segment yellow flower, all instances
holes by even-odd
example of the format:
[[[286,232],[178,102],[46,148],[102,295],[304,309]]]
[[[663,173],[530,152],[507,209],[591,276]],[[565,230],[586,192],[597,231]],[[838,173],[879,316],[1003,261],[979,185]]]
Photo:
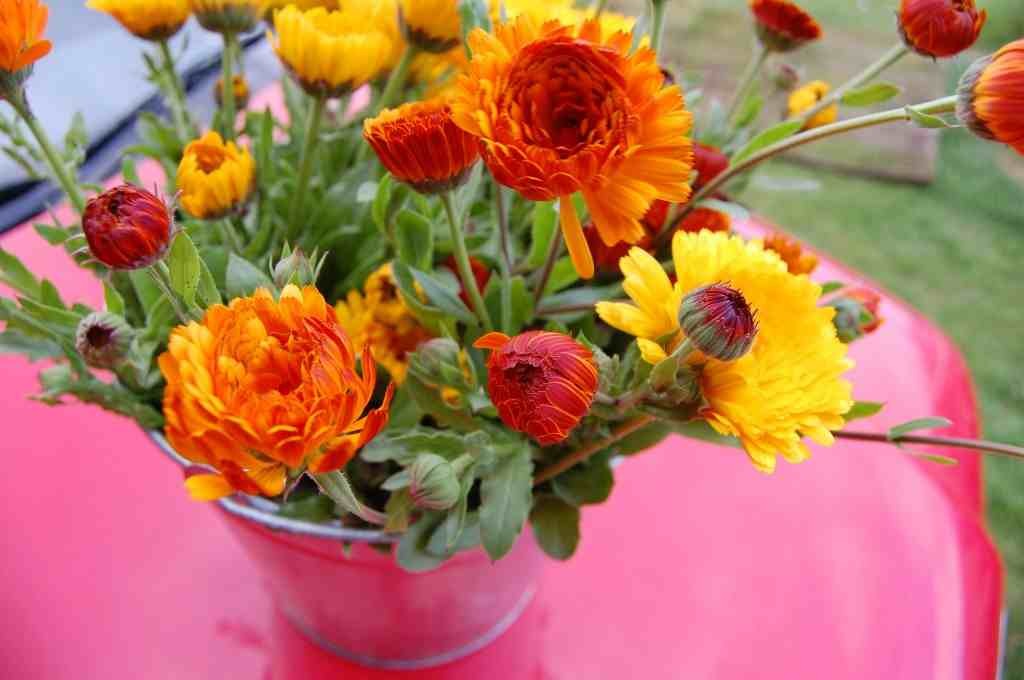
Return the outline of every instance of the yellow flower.
[[[137,37],[152,41],[164,41],[178,32],[187,20],[190,14],[189,0],[90,0],[85,4],[91,9],[107,13],[115,19],[127,30]]]
[[[319,7],[329,10],[337,10],[340,6],[340,0],[266,0],[264,7],[265,16],[272,21],[273,11],[292,5],[303,11]]]
[[[502,21],[499,8],[503,8],[506,20],[511,21],[522,15],[528,15],[537,25],[552,20],[556,20],[565,25],[578,25],[594,16],[595,11],[591,9],[577,9],[574,0],[505,0],[501,2],[495,0],[492,4],[492,21],[497,22]],[[606,40],[615,32],[631,32],[637,18],[609,11],[602,11],[599,20],[602,31],[602,39]]]
[[[216,219],[241,207],[253,191],[255,184],[255,162],[247,150],[236,146],[233,142],[225,143],[219,134],[211,131],[187,145],[178,168],[176,180],[182,206],[192,216],[203,219]]]
[[[377,363],[386,369],[396,384],[402,384],[408,371],[410,356],[421,343],[433,336],[420,325],[403,301],[394,282],[390,264],[385,264],[368,277],[364,285],[364,292],[350,291],[345,300],[337,302],[336,311],[339,324],[351,338],[356,347],[366,347],[370,349]]]
[[[341,11],[332,11],[316,8],[303,12],[292,4],[274,13],[274,23],[277,35],[270,38],[278,57],[300,85],[312,96],[339,97],[361,86],[378,76],[388,65],[393,43],[382,26],[372,0],[348,0]]]
[[[458,7],[458,0],[399,0],[399,22],[406,39],[420,49],[428,52],[443,53],[458,45],[461,40],[461,25]]]
[[[224,34],[230,33],[235,34],[245,32],[253,29],[263,14],[265,0],[189,0],[193,14],[201,25],[208,30]]]
[[[841,377],[853,365],[846,355],[846,346],[838,340],[832,322],[835,310],[817,306],[822,288],[806,277],[790,274],[782,260],[758,241],[746,242],[739,237],[705,231],[698,234],[676,233],[672,246],[677,281],[674,285],[654,258],[636,247],[622,263],[626,291],[636,304],[602,302],[596,307],[600,317],[612,326],[638,337],[647,360],[655,363],[681,340],[676,317],[682,297],[696,288],[724,281],[741,293],[757,316],[758,332],[750,352],[734,362],[707,359],[701,370],[701,388],[708,406],[700,413],[718,433],[738,437],[756,468],[763,472],[774,471],[777,453],[794,463],[810,457],[802,436],[824,445],[833,443],[832,431],[843,427],[843,416],[852,405],[851,385]]]
[[[788,100],[788,111],[790,117],[796,117],[818,104],[830,91],[830,85],[824,81],[816,80],[792,92]],[[832,104],[809,119],[804,125],[804,129],[811,129],[835,122],[838,116],[838,104]]]

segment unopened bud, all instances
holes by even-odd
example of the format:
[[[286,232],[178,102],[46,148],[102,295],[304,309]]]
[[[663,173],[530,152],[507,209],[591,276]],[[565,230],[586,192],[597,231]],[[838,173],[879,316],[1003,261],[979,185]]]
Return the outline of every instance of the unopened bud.
[[[273,279],[276,286],[283,289],[288,283],[300,286],[315,285],[319,273],[319,267],[316,261],[316,252],[311,260],[301,249],[297,248],[295,250],[284,256],[278,261],[273,270]]]
[[[247,106],[249,98],[249,90],[247,82],[243,75],[236,74],[232,77],[234,101],[236,109],[243,109]],[[223,106],[223,78],[218,78],[215,84],[214,91],[214,97],[218,106]]]
[[[725,361],[731,361],[740,358],[750,350],[757,333],[757,324],[752,311],[742,294],[737,290],[725,284],[714,284],[693,290],[683,299],[679,314],[680,327],[694,347],[708,356]]]
[[[112,369],[122,362],[127,355],[132,341],[133,330],[123,318],[110,312],[93,312],[80,321],[76,332],[75,347],[89,366],[101,369]]]
[[[775,71],[773,77],[774,83],[779,90],[787,92],[794,89],[799,83],[801,79],[799,71],[793,66],[783,62]]]
[[[832,300],[828,304],[837,310],[833,321],[838,337],[843,343],[849,343],[874,331],[881,325],[883,321],[878,312],[881,299],[878,293],[866,288],[849,288],[840,292],[838,296]]]
[[[411,481],[409,488],[410,496],[417,507],[432,510],[445,510],[455,505],[459,500],[461,488],[456,469],[444,458],[435,454],[419,454],[409,469]]]
[[[476,377],[472,364],[456,342],[448,338],[433,338],[419,345],[410,361],[410,369],[420,380],[429,385],[472,389],[476,387]]]

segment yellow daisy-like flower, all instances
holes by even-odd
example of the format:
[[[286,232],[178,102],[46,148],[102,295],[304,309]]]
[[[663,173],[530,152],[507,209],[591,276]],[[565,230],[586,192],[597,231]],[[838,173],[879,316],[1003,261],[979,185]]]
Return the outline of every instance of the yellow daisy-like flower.
[[[843,416],[853,404],[850,383],[841,377],[853,365],[832,326],[833,309],[817,306],[822,288],[806,277],[790,274],[782,260],[758,241],[746,242],[738,236],[703,231],[698,234],[677,233],[671,243],[678,281],[673,285],[657,261],[637,247],[622,262],[626,291],[636,304],[599,302],[597,314],[611,326],[639,337],[646,360],[654,362],[665,356],[681,339],[677,321],[678,307],[684,295],[697,288],[723,281],[741,293],[757,317],[758,331],[750,352],[734,362],[707,359],[701,369],[701,388],[708,407],[700,413],[718,433],[739,438],[756,469],[772,473],[779,453],[789,462],[805,461],[810,455],[802,436],[826,446],[834,441],[831,431],[843,428]]]
[[[246,32],[252,30],[263,15],[265,0],[189,0],[192,12],[200,24],[207,30],[224,34],[234,34]]]
[[[406,40],[422,50],[435,53],[443,53],[458,45],[461,40],[461,24],[457,0],[399,0],[399,22]]]
[[[137,37],[156,42],[165,40],[178,32],[190,16],[190,7],[189,0],[89,0],[86,4],[88,8],[109,14],[127,30]]]
[[[384,27],[380,24],[378,11],[371,0],[348,0],[340,11],[330,11],[320,8],[303,11],[291,4],[273,14],[276,36],[269,35],[275,51],[284,65],[306,92],[313,96],[328,97],[339,97],[365,84],[379,75],[388,66],[393,44]]]
[[[255,188],[255,162],[247,149],[237,147],[233,142],[225,142],[218,133],[212,131],[187,145],[178,168],[176,180],[182,206],[192,216],[203,219],[217,219],[241,207]]]
[[[574,0],[493,0],[492,5],[492,20],[496,23],[501,21],[501,9],[503,9],[506,21],[511,21],[522,15],[528,15],[536,24],[542,24],[547,21],[556,20],[565,25],[578,25],[595,16],[595,10],[577,8]],[[616,32],[630,33],[636,21],[635,17],[629,16],[605,10],[600,14],[599,21],[602,31],[602,39],[606,40]]]
[[[396,384],[401,384],[407,375],[410,356],[421,343],[431,338],[431,334],[419,324],[400,296],[392,274],[390,264],[385,264],[368,277],[364,285],[364,292],[350,291],[345,300],[337,302],[336,311],[339,324],[352,339],[355,346],[369,348],[378,364],[386,369]]]
[[[788,111],[790,117],[796,117],[818,104],[830,91],[830,85],[824,81],[816,80],[792,92],[788,100]],[[804,125],[804,129],[811,129],[835,122],[838,116],[838,104],[832,104],[809,119]]]

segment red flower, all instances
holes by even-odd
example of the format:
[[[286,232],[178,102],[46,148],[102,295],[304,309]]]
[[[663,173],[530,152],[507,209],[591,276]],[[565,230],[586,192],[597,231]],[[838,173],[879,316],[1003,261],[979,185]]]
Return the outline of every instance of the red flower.
[[[162,199],[146,190],[125,184],[106,191],[88,201],[82,217],[82,226],[90,251],[95,259],[113,269],[136,269],[148,266],[160,259],[166,251],[170,239],[172,220],[169,209]]]
[[[695,168],[698,172],[698,176],[694,184],[694,192],[699,190],[728,168],[730,163],[729,158],[718,149],[712,146],[695,143]]]
[[[640,221],[646,234],[635,244],[620,242],[612,246],[606,245],[597,230],[591,223],[584,228],[584,233],[595,263],[599,271],[619,273],[619,261],[633,246],[648,250],[654,245],[654,240],[660,233],[665,224],[670,205],[667,201],[656,200]]]
[[[699,207],[695,209],[684,218],[675,230],[682,232],[698,233],[703,230],[714,232],[727,232],[731,230],[731,219],[728,214],[708,208]]]
[[[469,259],[470,267],[479,290],[483,292],[486,288],[491,276],[491,270],[482,262],[476,258],[471,256]],[[454,255],[450,255],[444,262],[444,266],[454,273],[457,279],[459,277],[458,266]],[[472,305],[466,292],[461,286],[461,279],[459,297],[468,306]]]
[[[758,37],[767,50],[779,52],[791,51],[806,43],[820,39],[823,33],[817,21],[796,4],[787,0],[749,0],[750,8],[755,18]]]
[[[971,47],[976,41],[987,18],[986,10],[977,11],[974,0],[901,0],[898,22],[900,32],[906,45],[912,50],[924,56],[935,58],[953,56]]]
[[[557,444],[565,439],[589,410],[598,386],[597,370],[591,351],[565,334],[542,331],[528,331],[512,338],[500,333],[489,333],[476,341],[475,347],[493,350],[488,362],[488,392],[502,420],[509,428],[527,434],[543,445]]]
[[[1024,116],[1020,115],[1024,107],[1024,38],[1006,45],[997,52],[974,63],[963,76],[958,89],[957,116],[974,133],[986,139],[995,140],[1005,143],[1024,156]]]

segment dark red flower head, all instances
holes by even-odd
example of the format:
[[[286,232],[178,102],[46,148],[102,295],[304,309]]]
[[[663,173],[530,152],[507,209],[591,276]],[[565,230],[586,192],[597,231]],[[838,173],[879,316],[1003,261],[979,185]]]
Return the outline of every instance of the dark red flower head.
[[[924,56],[936,58],[953,56],[970,48],[976,41],[987,18],[987,12],[976,8],[974,0],[901,0],[898,22],[900,32],[906,45],[912,50]]]
[[[816,20],[796,4],[787,0],[749,0],[750,8],[755,18],[758,37],[766,49],[776,52],[784,52],[793,50],[807,43],[821,38],[823,32]]]
[[[125,184],[103,192],[88,201],[82,216],[82,226],[92,257],[113,269],[127,270],[141,268],[152,264],[161,258],[167,249],[171,234],[172,218],[169,208],[159,196],[140,188]]]
[[[589,410],[598,386],[598,375],[592,352],[565,334],[542,331],[528,331],[512,338],[500,333],[489,333],[476,341],[475,347],[492,350],[488,363],[488,393],[502,420],[509,428],[527,434],[543,445],[557,444],[565,439]]]
[[[730,163],[729,158],[718,149],[712,146],[695,143],[695,168],[698,175],[693,187],[694,191],[698,191],[720,174],[727,169]]]
[[[597,269],[603,272],[610,272],[619,273],[619,260],[626,255],[632,247],[639,247],[645,250],[649,250],[664,226],[670,206],[668,202],[657,199],[650,207],[641,220],[641,225],[644,230],[644,236],[635,245],[623,241],[611,246],[605,244],[598,231],[591,223],[584,228],[584,234],[591,251]]]
[[[757,333],[757,324],[752,311],[741,292],[725,284],[713,284],[692,290],[683,300],[679,314],[680,327],[694,347],[709,356],[724,361],[732,361],[745,355],[751,348]]]

